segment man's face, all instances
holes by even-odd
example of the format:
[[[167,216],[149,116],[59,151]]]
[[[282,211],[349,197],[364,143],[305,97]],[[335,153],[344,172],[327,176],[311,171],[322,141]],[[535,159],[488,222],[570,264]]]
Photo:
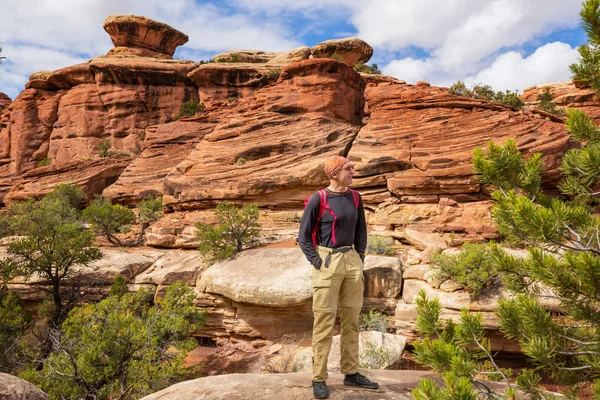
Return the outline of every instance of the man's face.
[[[350,186],[352,183],[354,171],[354,167],[351,163],[347,163],[337,172],[333,179],[334,180],[341,185],[346,186]]]

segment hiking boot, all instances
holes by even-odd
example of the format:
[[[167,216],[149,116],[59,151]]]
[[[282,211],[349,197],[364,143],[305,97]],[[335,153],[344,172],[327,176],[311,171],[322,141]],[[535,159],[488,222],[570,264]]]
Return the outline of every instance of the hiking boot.
[[[370,389],[378,389],[379,387],[378,383],[373,382],[364,376],[357,372],[357,373],[350,375],[345,375],[344,381],[344,385],[353,386]]]
[[[319,382],[312,381],[313,394],[315,399],[324,399],[328,398],[329,394],[325,381]]]

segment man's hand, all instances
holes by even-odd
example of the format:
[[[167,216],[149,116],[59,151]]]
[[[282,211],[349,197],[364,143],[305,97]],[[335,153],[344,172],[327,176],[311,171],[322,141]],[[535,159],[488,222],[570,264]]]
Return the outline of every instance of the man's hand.
[[[320,257],[317,257],[313,262],[312,264],[315,269],[320,270],[320,269],[322,265],[322,261]]]

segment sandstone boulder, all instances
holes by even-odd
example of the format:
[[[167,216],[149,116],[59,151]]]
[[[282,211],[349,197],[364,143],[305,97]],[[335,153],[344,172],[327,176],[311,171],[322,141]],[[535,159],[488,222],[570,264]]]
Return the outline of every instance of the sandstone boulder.
[[[430,233],[420,232],[416,230],[407,228],[404,232],[406,240],[414,246],[419,250],[424,250],[429,247],[434,247],[439,249],[443,249],[447,248],[446,241],[439,235],[435,233]]]
[[[96,261],[90,264],[90,269],[82,269],[86,280],[98,284],[99,283],[108,286],[112,284],[117,276],[121,276],[125,277],[127,282],[132,282],[136,276],[144,272],[165,255],[165,251],[153,249],[141,249],[133,248],[129,249],[113,248],[102,248],[102,259]],[[150,281],[145,281],[142,280],[133,282],[137,284],[144,283],[150,283]],[[172,261],[176,255],[172,255],[170,259]]]
[[[329,58],[335,54],[342,59],[340,60],[351,67],[354,67],[359,61],[365,63],[369,61],[373,53],[372,47],[365,42],[358,38],[354,37],[350,38],[330,40],[318,44],[311,49],[312,56],[315,58]]]
[[[166,24],[142,16],[126,15],[111,15],[104,22],[104,29],[110,35],[111,39],[117,50],[113,49],[108,55],[118,54],[123,55],[128,53],[121,48],[134,49],[133,55],[138,56],[168,58],[172,57],[177,47],[184,44],[189,40],[188,36]]]
[[[0,373],[0,399],[15,400],[49,400],[49,396],[40,389],[28,382],[24,380],[8,374]]]
[[[364,264],[364,270],[365,290],[364,295],[365,299],[364,304],[365,307],[374,307],[378,309],[393,312],[396,305],[397,300],[401,297],[403,280],[402,277],[402,265],[400,259],[393,257],[385,257],[381,256],[367,255]]]
[[[443,308],[455,310],[467,309],[473,311],[482,311],[493,312],[498,309],[497,300],[507,298],[508,294],[504,292],[498,287],[485,288],[482,294],[475,298],[471,298],[467,291],[447,292],[435,289],[425,282],[420,280],[406,279],[404,283],[402,298],[405,303],[414,304],[420,290],[425,290],[426,294],[429,299],[438,298]]]
[[[284,374],[232,374],[207,377],[180,383],[145,397],[141,400],[197,400],[201,399],[222,400],[238,399],[243,400],[252,400],[256,399],[267,400],[303,400],[312,397],[311,374],[307,372]],[[330,392],[330,400],[348,400],[352,399],[371,400],[407,400],[411,398],[410,391],[415,388],[422,379],[428,378],[437,380],[433,373],[424,371],[361,370],[362,373],[380,384],[380,389],[376,390],[357,389],[343,385],[343,374],[331,374],[327,382]]]
[[[406,337],[392,334],[373,331],[368,331],[359,333],[359,364],[363,365],[367,368],[376,369],[398,369],[406,343]],[[339,371],[340,367],[340,334],[333,337],[332,345],[328,360],[328,369],[332,371]],[[377,356],[381,356],[381,360],[376,360]]]
[[[233,259],[213,265],[206,270],[199,279],[196,285],[199,291],[221,295],[238,302],[271,307],[283,307],[301,304],[308,301],[312,298],[311,283],[311,267],[299,248],[294,249],[272,248],[262,248],[242,252]]]
[[[160,251],[161,257],[154,261],[151,266],[142,272],[137,273],[132,280],[134,284],[144,284],[169,285],[179,281],[191,285],[195,285],[198,277],[206,266],[199,252],[195,251]]]
[[[309,59],[311,53],[311,49],[306,46],[302,46],[285,52],[280,53],[273,58],[267,62],[267,65],[284,65],[289,64],[300,61]]]

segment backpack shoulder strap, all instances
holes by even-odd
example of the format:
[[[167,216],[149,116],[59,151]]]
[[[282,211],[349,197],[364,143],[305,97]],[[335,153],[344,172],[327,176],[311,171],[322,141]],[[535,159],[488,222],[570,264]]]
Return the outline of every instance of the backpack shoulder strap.
[[[355,190],[353,189],[349,189],[349,190],[352,195],[354,202],[355,208],[358,208],[360,203],[360,197],[359,193]]]
[[[317,192],[319,196],[319,210],[315,224],[312,234],[313,245],[314,245],[316,249],[317,244],[317,235],[319,223],[327,206],[328,196],[326,189],[322,189]]]

